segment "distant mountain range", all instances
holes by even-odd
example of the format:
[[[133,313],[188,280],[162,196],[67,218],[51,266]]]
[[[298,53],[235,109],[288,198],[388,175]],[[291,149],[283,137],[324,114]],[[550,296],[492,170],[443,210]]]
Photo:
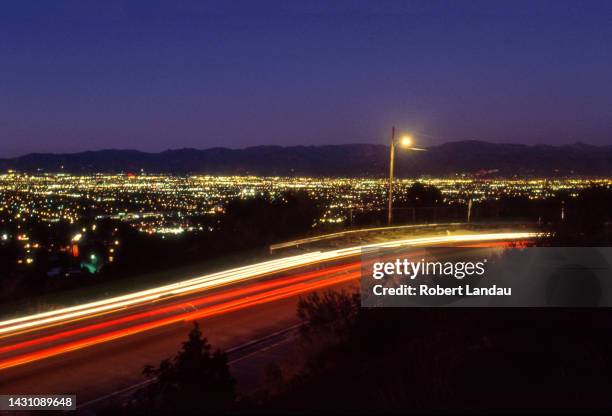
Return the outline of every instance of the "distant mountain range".
[[[387,174],[388,164],[388,146],[369,144],[347,144],[320,146],[260,146],[243,149],[213,148],[203,150],[191,149],[169,150],[158,153],[149,153],[132,150],[105,150],[66,154],[32,154],[10,159],[0,159],[0,171],[13,170],[25,172],[60,172],[81,173],[104,172],[135,172],[188,174],[186,173],[286,176],[364,176],[381,177]],[[501,144],[478,141],[459,141],[430,147],[425,151],[405,151],[398,148],[396,154],[396,171],[398,176],[429,175],[443,176],[461,173],[488,176],[566,176],[570,175],[593,176],[612,176],[612,146],[595,146],[578,143],[564,146]]]

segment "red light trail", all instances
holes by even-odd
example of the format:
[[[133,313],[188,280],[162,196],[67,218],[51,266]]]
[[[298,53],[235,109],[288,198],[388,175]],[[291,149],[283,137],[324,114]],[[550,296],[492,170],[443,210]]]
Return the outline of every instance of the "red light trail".
[[[355,280],[360,277],[360,261],[351,260],[347,263],[330,266],[330,262],[342,261],[359,256],[363,247],[358,247],[311,253],[277,259],[199,277],[168,285],[81,305],[0,322],[0,370],[24,364],[177,323],[229,313],[243,309],[272,302]],[[450,244],[454,246],[489,247],[508,245],[509,241],[521,242],[534,237],[533,233],[519,233],[473,234],[414,238],[374,244],[366,247],[388,247]],[[302,273],[289,275],[287,271],[300,269]],[[324,268],[309,271],[305,268],[314,266]]]

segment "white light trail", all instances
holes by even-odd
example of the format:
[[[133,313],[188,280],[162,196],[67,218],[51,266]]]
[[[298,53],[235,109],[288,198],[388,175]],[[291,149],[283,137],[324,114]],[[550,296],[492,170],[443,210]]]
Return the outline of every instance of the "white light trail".
[[[22,330],[32,330],[39,326],[43,327],[50,324],[55,324],[101,313],[107,313],[121,308],[132,307],[168,296],[173,296],[192,291],[209,289],[213,287],[235,283],[294,268],[357,255],[365,248],[372,247],[387,247],[414,246],[451,243],[449,244],[489,241],[530,239],[536,237],[538,233],[528,232],[507,232],[497,233],[447,235],[431,237],[425,237],[397,240],[322,252],[318,251],[254,264],[202,276],[167,285],[66,308],[12,319],[0,322],[0,334],[6,334]]]

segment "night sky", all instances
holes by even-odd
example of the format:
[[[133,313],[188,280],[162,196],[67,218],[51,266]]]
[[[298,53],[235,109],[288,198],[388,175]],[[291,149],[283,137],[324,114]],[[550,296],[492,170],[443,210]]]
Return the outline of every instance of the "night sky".
[[[475,139],[502,142],[566,144],[579,141],[595,144],[612,144],[612,1],[577,1],[319,1],[128,1],[0,1],[0,158],[32,152],[69,152],[107,148],[131,148],[150,151],[187,147],[204,148],[216,146],[241,147],[264,144],[328,144],[362,142],[385,143],[392,124],[417,133],[418,143],[425,146],[452,140]]]

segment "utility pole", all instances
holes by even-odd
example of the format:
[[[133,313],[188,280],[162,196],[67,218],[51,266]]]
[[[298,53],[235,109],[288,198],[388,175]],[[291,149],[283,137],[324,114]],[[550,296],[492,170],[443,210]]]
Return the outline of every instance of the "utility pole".
[[[395,127],[393,126],[392,128],[390,146],[390,156],[389,179],[388,204],[388,225],[391,226],[393,218],[392,213],[393,190],[394,172],[394,164],[395,142]]]
[[[470,198],[468,202],[467,215],[467,223],[470,223],[471,219],[472,203],[472,199]]]

